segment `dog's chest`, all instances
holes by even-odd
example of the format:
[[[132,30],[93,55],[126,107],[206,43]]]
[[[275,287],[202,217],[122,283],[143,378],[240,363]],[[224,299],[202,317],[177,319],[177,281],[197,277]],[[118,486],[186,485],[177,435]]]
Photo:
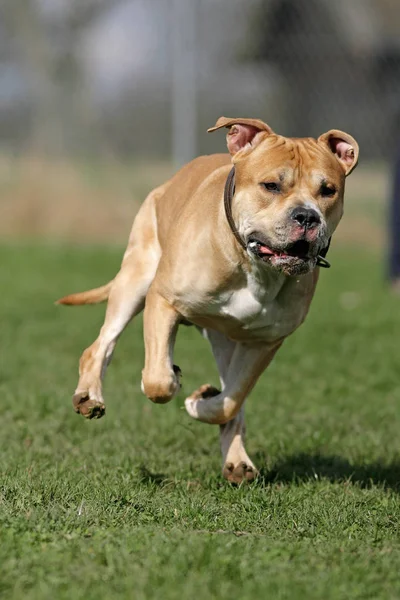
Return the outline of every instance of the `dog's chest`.
[[[305,300],[304,291],[300,279],[292,282],[291,289],[283,289],[282,282],[278,280],[267,280],[256,278],[250,274],[247,279],[247,285],[224,296],[221,300],[219,307],[219,315],[229,317],[240,323],[241,328],[249,332],[249,338],[253,334],[266,340],[283,337],[294,331],[302,322],[307,312],[308,304]]]

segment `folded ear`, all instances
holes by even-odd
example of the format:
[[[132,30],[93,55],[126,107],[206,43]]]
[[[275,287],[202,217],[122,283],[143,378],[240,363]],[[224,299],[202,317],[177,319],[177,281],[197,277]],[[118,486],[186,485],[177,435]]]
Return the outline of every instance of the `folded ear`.
[[[243,150],[247,145],[250,150],[261,141],[261,136],[255,137],[262,132],[269,134],[273,133],[271,128],[265,123],[259,119],[233,118],[220,117],[217,121],[215,126],[209,129],[208,132],[212,132],[224,127],[229,129],[227,136],[227,143],[228,149],[231,155],[235,155],[238,151]]]
[[[331,130],[317,138],[319,142],[327,145],[331,151],[336,157],[343,168],[346,176],[350,174],[352,170],[356,167],[358,161],[359,151],[359,146],[352,136],[339,130]]]

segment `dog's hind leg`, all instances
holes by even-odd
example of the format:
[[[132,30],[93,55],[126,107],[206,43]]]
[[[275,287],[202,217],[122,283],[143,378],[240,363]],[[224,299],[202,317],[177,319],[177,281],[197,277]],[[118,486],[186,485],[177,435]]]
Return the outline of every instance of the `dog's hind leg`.
[[[229,481],[233,483],[239,483],[244,480],[251,481],[257,476],[257,470],[247,453],[244,446],[245,434],[244,402],[242,407],[237,415],[231,420],[220,426],[220,441],[222,456],[222,472],[224,477]],[[220,377],[221,387],[224,388],[229,366],[235,349],[236,343],[217,331],[209,330],[204,330],[203,334],[209,341],[211,345],[214,357],[216,361]]]
[[[221,392],[210,386],[203,386],[194,392],[186,399],[185,404],[188,413],[195,419],[212,424],[226,424],[238,414],[246,398],[263,372],[271,361],[282,341],[269,346],[263,344],[249,345],[238,342],[235,346],[225,379],[225,385]]]
[[[102,381],[111,358],[118,339],[126,326],[133,317],[143,310],[146,295],[156,272],[161,252],[159,248],[151,206],[142,206],[141,212],[136,219],[132,230],[131,241],[126,252],[119,272],[113,281],[109,296],[105,320],[98,337],[93,344],[84,351],[81,357],[79,372],[80,376],[77,388],[73,397],[74,410],[87,418],[98,418],[104,415],[105,409],[102,393]],[[150,228],[154,222],[154,229]]]
[[[230,480],[237,482],[253,475],[247,475],[247,455],[245,452],[243,443],[244,425],[244,417],[241,411],[245,400],[261,374],[271,361],[282,341],[270,346],[258,344],[250,346],[239,342],[235,344],[224,380],[224,385],[221,392],[206,384],[194,392],[185,401],[186,410],[193,418],[208,423],[221,425],[221,442],[222,450],[225,455],[224,470],[224,476]],[[246,457],[246,460],[240,461],[241,456]]]
[[[232,420],[225,424],[220,426],[220,441],[223,460],[222,472],[224,477],[229,481],[233,483],[240,483],[245,480],[249,481],[253,481],[257,475],[258,471],[254,464],[249,457],[245,449],[245,434],[246,430],[244,412],[244,405]]]
[[[143,271],[144,266],[132,264],[129,268],[127,264],[118,274],[113,283],[108,302],[105,320],[98,337],[93,344],[84,351],[80,360],[80,376],[77,388],[73,397],[73,404],[76,411],[88,418],[98,418],[104,415],[105,409],[102,393],[102,382],[107,367],[111,360],[114,349],[119,337],[130,320],[143,309],[146,294],[154,273],[149,273],[148,268]]]

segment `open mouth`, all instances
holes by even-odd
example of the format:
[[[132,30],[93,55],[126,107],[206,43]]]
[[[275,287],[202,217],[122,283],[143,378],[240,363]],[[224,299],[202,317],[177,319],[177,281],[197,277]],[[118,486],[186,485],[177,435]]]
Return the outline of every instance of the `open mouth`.
[[[311,258],[310,254],[311,244],[305,240],[299,240],[285,247],[285,249],[275,249],[268,246],[256,238],[250,238],[247,245],[249,250],[264,261],[274,258],[284,260],[294,258],[306,261]]]

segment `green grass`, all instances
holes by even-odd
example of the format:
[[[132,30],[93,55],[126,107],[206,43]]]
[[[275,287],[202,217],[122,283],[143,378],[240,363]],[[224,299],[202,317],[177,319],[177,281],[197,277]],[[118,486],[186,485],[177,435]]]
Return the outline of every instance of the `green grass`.
[[[400,299],[389,295],[384,286],[381,257],[343,250],[331,250],[332,269],[324,272],[307,323],[286,343],[253,392],[247,406],[248,450],[263,474],[257,484],[232,488],[221,479],[217,428],[192,421],[182,409],[184,395],[165,406],[155,406],[145,399],[139,388],[143,348],[140,318],[129,327],[119,344],[105,383],[106,418],[90,423],[73,413],[70,397],[76,384],[78,356],[97,334],[105,307],[64,308],[51,305],[61,294],[103,283],[117,271],[122,249],[4,246],[0,248],[1,431],[0,443],[0,597],[20,599],[203,599],[262,598],[287,599],[400,598],[400,519],[400,350]],[[182,328],[178,337],[175,362],[182,368],[187,393],[207,381],[218,382],[207,343],[191,328]]]

